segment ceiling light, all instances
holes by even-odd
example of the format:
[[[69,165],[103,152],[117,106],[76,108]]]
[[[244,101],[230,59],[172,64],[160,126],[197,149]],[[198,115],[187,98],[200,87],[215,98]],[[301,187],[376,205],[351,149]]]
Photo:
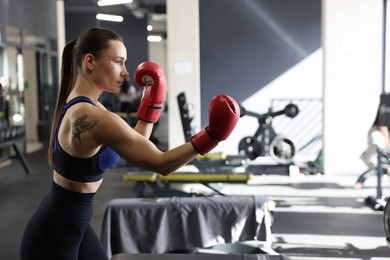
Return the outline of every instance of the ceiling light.
[[[143,19],[145,16],[145,12],[143,10],[139,9],[135,9],[131,10],[132,15],[136,18],[139,19]]]
[[[162,40],[162,36],[158,35],[149,35],[147,38],[148,41],[151,42],[161,42]]]
[[[153,30],[153,26],[152,25],[148,25],[147,28],[148,31],[152,31]]]
[[[128,4],[133,2],[133,0],[100,0],[97,2],[98,6],[104,6],[115,5],[124,4]]]
[[[155,13],[151,14],[151,20],[157,22],[164,22],[162,21],[166,22],[167,19],[166,14],[160,14]]]
[[[103,14],[100,13],[96,15],[96,19],[101,20],[116,22],[121,22],[123,21],[123,17],[118,15],[115,15]]]

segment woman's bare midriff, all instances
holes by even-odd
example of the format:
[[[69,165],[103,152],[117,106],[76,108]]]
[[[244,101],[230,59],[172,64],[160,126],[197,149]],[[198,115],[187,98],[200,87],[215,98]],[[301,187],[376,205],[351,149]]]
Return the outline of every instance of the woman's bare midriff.
[[[53,171],[53,181],[58,185],[64,188],[73,192],[82,193],[94,193],[97,191],[101,184],[103,180],[101,180],[94,182],[85,182],[87,183],[74,181],[65,178],[59,174],[55,171]]]

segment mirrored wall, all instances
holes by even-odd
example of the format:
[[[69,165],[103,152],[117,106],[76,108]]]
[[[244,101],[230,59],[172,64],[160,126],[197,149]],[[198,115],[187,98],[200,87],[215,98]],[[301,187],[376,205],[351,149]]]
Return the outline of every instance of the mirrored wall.
[[[6,44],[0,48],[0,77],[1,83],[0,106],[0,143],[9,142],[13,140],[18,140],[23,151],[26,151],[26,143],[33,143],[38,148],[48,141],[51,116],[53,112],[58,87],[56,41],[35,34],[12,26],[6,25]],[[8,128],[16,129],[8,133]]]

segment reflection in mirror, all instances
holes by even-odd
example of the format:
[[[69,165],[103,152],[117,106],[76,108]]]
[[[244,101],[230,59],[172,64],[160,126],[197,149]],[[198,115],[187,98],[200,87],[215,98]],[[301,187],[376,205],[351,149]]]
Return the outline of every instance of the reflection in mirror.
[[[23,57],[20,50],[14,47],[6,47],[5,51],[4,60],[4,82],[6,82],[5,87],[3,87],[2,92],[5,102],[5,116],[10,126],[24,126],[24,121],[25,111],[23,99],[24,91],[24,78],[23,61]]]

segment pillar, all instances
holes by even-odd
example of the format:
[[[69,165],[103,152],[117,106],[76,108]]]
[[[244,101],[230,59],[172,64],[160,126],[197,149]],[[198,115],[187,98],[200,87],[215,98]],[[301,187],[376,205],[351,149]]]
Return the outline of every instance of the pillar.
[[[195,117],[193,121],[195,128],[200,129],[200,79],[199,20],[199,4],[198,0],[167,0],[167,69],[168,113],[168,145],[170,149],[184,143],[184,137],[178,105],[177,96],[180,92],[184,91],[189,102],[193,104],[193,113]]]
[[[322,40],[324,59],[324,88],[323,92],[324,102],[324,145],[323,149],[324,159],[324,174],[354,174],[358,175],[366,168],[359,158],[367,144],[367,132],[374,120],[382,87],[383,10],[383,0],[322,0]]]

